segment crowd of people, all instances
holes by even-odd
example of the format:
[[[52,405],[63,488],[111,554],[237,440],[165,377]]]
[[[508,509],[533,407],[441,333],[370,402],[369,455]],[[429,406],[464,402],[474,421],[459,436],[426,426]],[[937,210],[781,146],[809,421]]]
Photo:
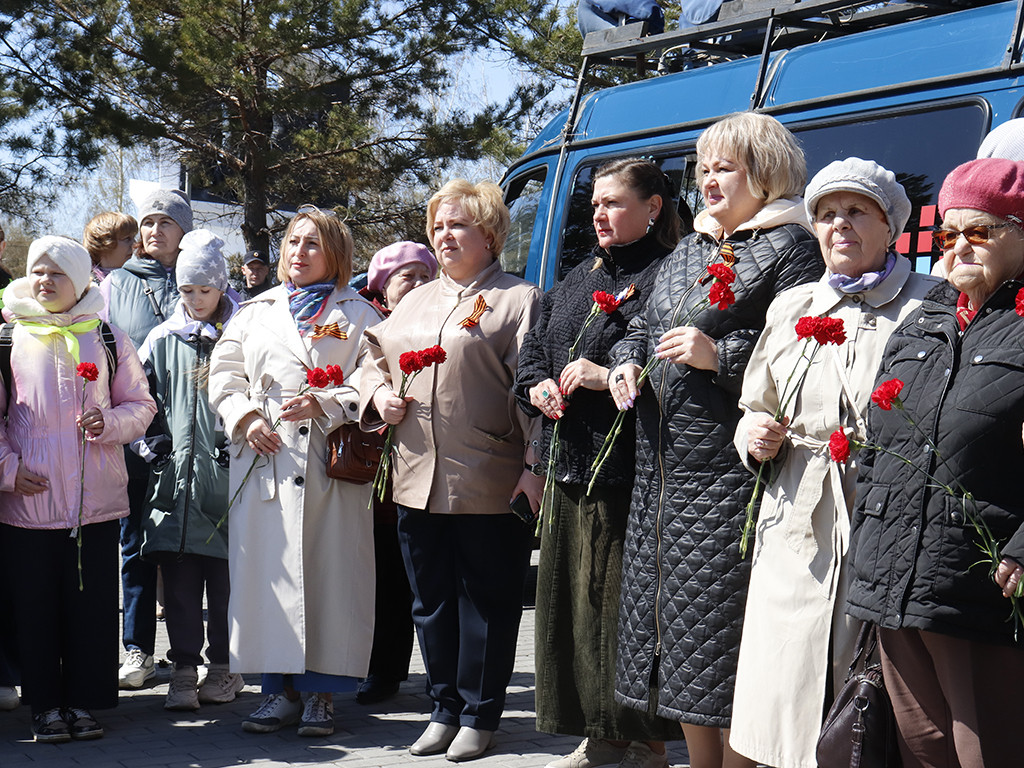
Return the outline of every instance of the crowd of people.
[[[179,190],[157,190],[139,205],[138,218],[107,212],[89,222],[82,241],[44,236],[30,246],[25,274],[3,289],[0,375],[0,709],[29,704],[36,741],[99,738],[104,729],[92,712],[116,705],[118,688],[139,688],[153,676],[158,572],[173,667],[164,707],[189,711],[235,699],[246,674],[262,674],[263,701],[240,725],[253,734],[295,726],[303,737],[334,733],[334,695],[352,692],[364,704],[388,699],[406,678],[416,633],[433,711],[410,753],[470,761],[494,746],[513,665],[531,547],[540,535],[535,645],[537,729],[582,737],[579,747],[546,768],[666,768],[666,742],[685,738],[692,768],[813,768],[823,716],[843,683],[863,621],[874,625],[904,766],[1006,766],[1018,759],[1014,708],[994,692],[1024,685],[1024,655],[1018,646],[1024,573],[1024,511],[1011,480],[1024,451],[1024,167],[1007,127],[946,178],[939,193],[941,276],[920,275],[894,247],[911,216],[911,200],[893,172],[866,158],[837,159],[812,175],[794,136],[772,116],[740,112],[707,128],[697,142],[697,178],[704,210],[681,218],[669,179],[648,159],[613,160],[593,173],[594,251],[545,294],[500,266],[510,216],[496,184],[450,180],[426,203],[426,241],[388,244],[373,256],[364,290],[352,289],[353,235],[332,212],[302,205],[283,231],[275,286],[267,253],[248,253],[238,291],[229,284],[223,239],[194,225],[189,199]],[[342,428],[387,436],[380,482],[345,482],[328,473],[329,437]],[[126,661],[117,668],[118,542]]]

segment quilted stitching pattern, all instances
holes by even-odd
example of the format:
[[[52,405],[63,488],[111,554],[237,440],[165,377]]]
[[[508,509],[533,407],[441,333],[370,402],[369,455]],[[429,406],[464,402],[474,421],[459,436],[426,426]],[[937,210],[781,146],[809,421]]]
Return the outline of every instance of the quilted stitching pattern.
[[[781,290],[819,278],[824,269],[816,243],[802,226],[786,225],[768,231],[736,233],[736,303],[727,310],[707,309],[693,323],[718,342],[720,370],[718,374],[670,364],[659,367],[637,401],[638,434],[637,475],[625,545],[616,697],[635,708],[647,709],[650,684],[656,687],[658,715],[702,725],[728,727],[749,568],[739,555],[739,534],[745,505],[753,489],[753,476],[742,466],[731,442],[739,416],[738,399],[743,371],[763,324],[769,303]],[[696,233],[684,239],[663,264],[645,312],[632,321],[626,338],[612,350],[616,362],[646,362],[658,338],[673,325],[676,304],[719,250],[712,240]],[[678,317],[683,318],[708,290],[704,287],[690,295]]]

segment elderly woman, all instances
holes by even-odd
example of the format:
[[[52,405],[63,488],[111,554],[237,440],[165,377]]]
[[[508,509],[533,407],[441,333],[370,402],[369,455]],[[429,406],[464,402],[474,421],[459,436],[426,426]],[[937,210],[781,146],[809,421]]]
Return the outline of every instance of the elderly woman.
[[[527,415],[546,415],[542,454],[546,459],[556,418],[560,424],[560,446],[556,454],[553,500],[543,513],[536,619],[537,729],[553,733],[569,733],[586,737],[576,752],[550,763],[548,768],[575,768],[583,758],[593,765],[618,764],[630,747],[633,751],[664,751],[663,739],[681,737],[676,724],[620,705],[613,699],[617,624],[623,546],[634,475],[634,426],[631,418],[589,495],[587,491],[593,462],[617,415],[613,402],[607,395],[608,353],[644,305],[661,261],[679,241],[680,225],[665,175],[656,164],[636,158],[607,163],[593,176],[593,221],[598,243],[591,258],[582,262],[542,298],[540,319],[523,345],[516,383],[516,396]],[[620,295],[633,285],[634,291],[613,313],[599,315],[570,360],[569,351],[590,311],[595,290]]]
[[[791,134],[775,119],[754,112],[729,116],[704,131],[697,144],[701,191],[707,208],[695,219],[695,229],[662,264],[643,311],[631,321],[627,336],[612,349],[611,391],[619,408],[637,407],[637,474],[624,551],[616,694],[626,705],[681,722],[693,766],[746,765],[723,742],[722,730],[730,727],[734,680],[749,570],[739,551],[741,525],[754,482],[731,443],[740,414],[738,401],[743,372],[763,326],[769,304],[780,291],[817,279],[824,269],[799,196],[805,181],[805,159]],[[735,303],[725,309],[707,305],[709,264],[733,264]],[[655,368],[641,392],[636,385],[640,369],[653,355],[670,364]],[[647,763],[652,768],[666,764],[652,757]]]
[[[397,693],[401,682],[407,679],[413,646],[412,597],[397,536],[397,510],[389,489],[384,499],[374,499],[373,507],[376,578],[374,635],[368,676],[359,684],[355,699],[362,704],[373,704],[389,699]],[[387,246],[374,253],[369,265],[367,286],[359,292],[386,317],[411,290],[435,278],[438,268],[437,260],[427,246],[403,240]]]
[[[536,511],[544,483],[523,466],[536,462],[532,444],[539,436],[539,425],[517,409],[511,391],[523,339],[537,315],[540,293],[534,286],[503,272],[498,259],[510,227],[509,215],[497,185],[454,180],[443,186],[428,202],[426,230],[442,269],[440,278],[409,293],[385,322],[366,333],[370,354],[364,369],[362,424],[365,429],[395,424],[394,499],[398,506],[398,532],[413,593],[413,614],[433,705],[430,724],[410,750],[413,755],[445,754],[454,761],[474,759],[490,747],[504,707],[506,689],[512,670],[533,529],[509,511],[510,501],[523,491]],[[447,361],[424,370],[413,381],[404,398],[397,397],[401,379],[400,356],[438,344],[447,352]]]
[[[769,307],[766,326],[752,354],[743,383],[740,406],[745,413],[736,430],[735,448],[754,474],[761,462],[771,461],[774,480],[766,489],[760,507],[738,666],[730,744],[735,751],[775,768],[816,768],[815,747],[827,701],[833,697],[828,682],[841,686],[853,654],[857,625],[844,614],[847,580],[844,566],[858,467],[855,458],[842,467],[830,461],[827,445],[831,432],[842,428],[863,442],[866,415],[876,374],[887,337],[939,281],[913,272],[909,260],[891,250],[910,216],[911,203],[893,173],[870,161],[851,158],[826,165],[811,181],[804,197],[808,216],[813,223],[827,269],[821,280],[785,291]],[[817,349],[809,368],[799,358],[805,344],[796,340],[795,325],[804,315],[841,319],[848,339],[840,346]],[[782,423],[774,418],[793,370],[798,370],[792,402]]]
[[[304,205],[285,230],[278,268],[281,284],[248,301],[230,322],[212,354],[209,388],[211,404],[218,412],[234,446],[228,488],[235,499],[230,509],[229,563],[231,590],[229,609],[231,672],[263,673],[264,702],[242,725],[247,732],[266,733],[299,722],[299,735],[320,736],[333,733],[332,693],[354,690],[356,678],[366,676],[372,634],[374,568],[369,486],[334,481],[325,474],[326,435],[339,425],[357,419],[362,331],[379,320],[379,314],[349,286],[353,245],[349,229],[334,216]],[[307,389],[307,370],[338,364],[344,375],[343,384]],[[304,705],[299,693],[309,692]]]
[[[870,408],[869,441],[886,448],[862,456],[862,485],[852,525],[849,614],[877,624],[884,678],[894,705],[904,766],[1007,766],[1020,764],[1020,722],[1012,697],[1024,687],[1024,653],[1015,637],[1018,628],[1007,599],[1020,584],[1024,560],[1024,514],[1018,477],[1024,465],[1020,426],[1024,418],[1024,321],[1015,310],[1015,299],[1024,284],[1024,163],[998,159],[978,159],[957,167],[948,175],[938,196],[942,227],[934,235],[942,250],[949,282],[931,291],[917,310],[890,336],[877,381],[902,380],[902,410]],[[1002,548],[994,585],[986,565],[975,565],[982,556],[972,517],[985,523]],[[940,483],[973,494],[967,505],[941,488]],[[895,453],[916,463],[911,467]]]

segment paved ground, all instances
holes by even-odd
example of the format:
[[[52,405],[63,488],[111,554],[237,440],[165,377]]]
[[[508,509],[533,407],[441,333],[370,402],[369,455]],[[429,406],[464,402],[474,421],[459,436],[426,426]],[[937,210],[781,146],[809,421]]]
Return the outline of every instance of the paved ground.
[[[29,710],[25,705],[12,713],[0,712],[0,768],[164,768],[221,768],[242,765],[276,768],[284,766],[316,766],[437,768],[454,766],[442,757],[413,757],[406,750],[426,726],[430,706],[424,691],[425,679],[418,649],[414,649],[412,671],[396,699],[368,708],[355,703],[352,693],[336,697],[336,734],[327,738],[300,738],[294,728],[268,735],[245,734],[239,722],[259,704],[259,676],[246,676],[247,687],[233,704],[204,706],[195,714],[167,712],[162,708],[171,669],[159,668],[155,684],[138,692],[123,692],[117,709],[95,713],[106,729],[105,738],[92,742],[74,742],[58,745],[36,744],[31,741]],[[543,768],[552,758],[572,751],[580,739],[537,733],[534,723],[533,609],[526,609],[521,627],[515,670],[509,690],[507,706],[495,749],[470,764],[476,768]],[[679,741],[669,747],[671,765],[684,767],[688,762],[684,745]],[[157,657],[163,659],[169,646],[162,621],[158,626]]]

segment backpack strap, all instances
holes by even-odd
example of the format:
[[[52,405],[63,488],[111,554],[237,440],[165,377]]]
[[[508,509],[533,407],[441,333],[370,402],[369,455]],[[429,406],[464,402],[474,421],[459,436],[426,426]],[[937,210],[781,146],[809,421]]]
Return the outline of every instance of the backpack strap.
[[[108,362],[109,385],[112,387],[118,364],[118,352],[115,338],[111,328],[108,323],[102,322],[100,328],[102,338],[106,351]],[[10,357],[10,349],[8,346],[7,357],[7,370],[9,373]],[[3,331],[0,329],[0,344],[3,344],[2,335]],[[0,358],[0,367],[4,361]]]
[[[4,323],[0,328],[0,377],[3,383],[9,400],[10,399],[12,374],[11,365],[11,360],[13,345],[13,341],[14,323]]]
[[[160,322],[162,322],[166,319],[155,296],[155,292],[153,288],[147,280],[143,288],[143,291],[150,303],[153,312]]]

